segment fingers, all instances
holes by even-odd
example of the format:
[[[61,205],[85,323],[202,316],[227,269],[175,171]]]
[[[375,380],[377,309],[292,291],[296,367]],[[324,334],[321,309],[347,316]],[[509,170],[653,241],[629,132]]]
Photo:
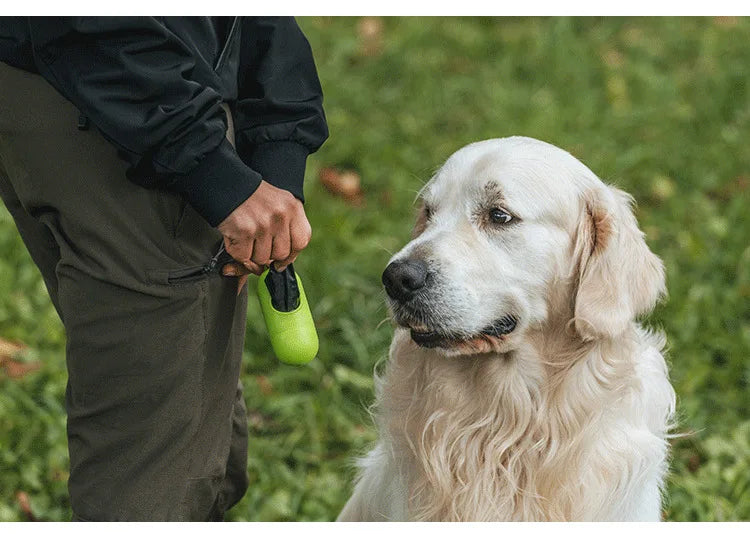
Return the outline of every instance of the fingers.
[[[291,251],[291,237],[289,227],[286,227],[274,237],[271,255],[271,259],[274,260],[274,265],[277,270],[284,270],[279,268],[279,262],[289,258]]]
[[[237,295],[239,295],[248,279],[248,275],[246,274],[247,275],[243,275],[238,278],[238,282]]]
[[[303,209],[300,204],[299,213],[290,226],[290,252],[288,257],[275,262],[275,268],[282,272],[286,267],[294,262],[299,254],[309,243],[311,239],[311,227],[307,219]]]
[[[231,263],[226,265],[222,269],[222,275],[228,277],[237,277],[237,295],[239,295],[247,281],[250,274],[260,275],[262,272],[262,267],[256,265],[253,270],[249,269],[243,265],[238,263]]]
[[[263,234],[258,234],[254,242],[252,253],[250,259],[254,264],[263,266],[268,265],[271,261],[271,256],[273,240],[273,234],[269,234],[261,233]]]
[[[274,267],[278,272],[282,272],[287,267],[295,261],[299,253],[296,252],[291,254],[283,260],[274,262]]]
[[[234,268],[225,268],[225,276],[242,276],[249,273],[261,274],[264,267],[274,262],[277,269],[282,270],[294,261],[301,250],[307,246],[311,237],[311,228],[304,211],[302,203],[287,191],[274,187],[263,180],[254,193],[231,213],[218,227],[224,238],[226,251],[240,264],[244,265],[245,270]]]
[[[226,252],[238,263],[244,265],[249,269],[253,269],[253,265],[258,265],[251,261],[254,249],[254,239],[249,238],[242,239],[225,237],[224,241]]]
[[[250,274],[261,275],[265,267],[249,262],[247,266],[236,262],[225,265],[222,269],[222,275],[229,277],[239,277]]]

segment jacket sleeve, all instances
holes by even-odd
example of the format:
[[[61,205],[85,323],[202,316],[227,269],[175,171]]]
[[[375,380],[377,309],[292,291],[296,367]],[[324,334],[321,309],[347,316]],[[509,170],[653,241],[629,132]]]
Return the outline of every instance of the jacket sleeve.
[[[130,164],[128,178],[142,186],[164,188],[183,194],[191,205],[214,227],[252,194],[261,182],[260,174],[246,166],[226,139],[226,116],[220,106],[221,97],[217,92],[189,79],[196,62],[182,41],[156,20],[148,17],[29,17],[33,50],[39,71],[59,92],[85,113]]]
[[[322,104],[323,96],[309,43],[292,17],[245,17],[242,22],[241,35],[240,68],[238,75],[238,99],[234,110],[236,144],[239,155],[247,165],[261,174],[263,179],[275,186],[289,191],[303,202],[303,182],[306,158],[320,147],[329,135]]]

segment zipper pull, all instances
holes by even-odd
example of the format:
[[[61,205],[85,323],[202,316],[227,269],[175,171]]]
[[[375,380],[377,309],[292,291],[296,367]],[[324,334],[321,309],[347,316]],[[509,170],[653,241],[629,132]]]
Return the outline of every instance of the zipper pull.
[[[204,273],[209,273],[215,270],[217,267],[220,257],[225,251],[224,243],[222,243],[217,253],[209,261],[202,269]]]

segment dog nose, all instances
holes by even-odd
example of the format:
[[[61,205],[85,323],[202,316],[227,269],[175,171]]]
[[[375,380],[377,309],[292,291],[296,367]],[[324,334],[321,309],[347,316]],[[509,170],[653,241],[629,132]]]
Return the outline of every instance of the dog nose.
[[[428,270],[426,262],[419,260],[403,260],[390,263],[383,272],[382,279],[387,294],[392,298],[400,302],[404,302],[409,300],[421,289],[425,286]]]

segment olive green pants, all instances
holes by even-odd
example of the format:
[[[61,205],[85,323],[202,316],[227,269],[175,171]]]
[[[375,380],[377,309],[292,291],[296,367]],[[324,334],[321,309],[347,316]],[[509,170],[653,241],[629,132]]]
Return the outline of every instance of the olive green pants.
[[[66,330],[68,382],[66,398],[70,467],[69,490],[74,520],[221,520],[225,511],[242,497],[247,487],[247,423],[239,376],[245,326],[247,292],[236,295],[237,280],[200,270],[217,251],[222,238],[178,195],[136,186],[125,178],[126,165],[94,126],[84,132],[77,128],[79,112],[41,77],[0,63],[0,194],[43,278]]]

